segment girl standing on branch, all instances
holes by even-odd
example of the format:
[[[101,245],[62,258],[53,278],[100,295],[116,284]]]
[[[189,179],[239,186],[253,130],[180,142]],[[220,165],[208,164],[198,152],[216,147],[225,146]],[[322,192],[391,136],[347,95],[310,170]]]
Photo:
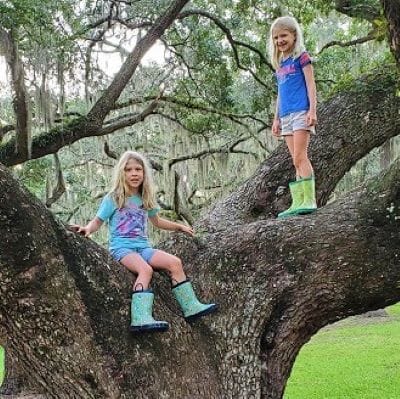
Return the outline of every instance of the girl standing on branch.
[[[307,153],[311,133],[315,133],[315,126],[317,121],[316,110],[316,88],[311,58],[304,48],[302,32],[298,23],[293,17],[285,16],[276,19],[273,23],[270,30],[270,42],[269,42],[271,62],[276,71],[276,75],[278,86],[278,92],[275,116],[272,125],[272,134],[277,137],[283,136],[289,150],[296,172],[296,181],[289,184],[292,201],[290,208],[278,214],[278,218],[283,218],[295,215],[311,213],[317,209],[315,194],[315,180],[312,166]]]
[[[131,151],[127,151],[121,157],[115,169],[113,186],[109,194],[105,195],[95,218],[85,226],[73,225],[74,230],[86,236],[98,230],[104,222],[108,222],[109,228],[109,250],[114,259],[121,262],[126,268],[137,275],[133,288],[131,307],[131,321],[130,330],[134,332],[157,331],[165,331],[169,328],[167,322],[154,320],[152,316],[152,309],[154,296],[153,292],[149,287],[154,269],[161,269],[169,272],[173,285],[172,290],[174,295],[181,307],[186,320],[191,321],[204,315],[214,312],[217,308],[217,304],[204,304],[198,301],[191,284],[184,273],[181,260],[177,257],[160,250],[151,247],[147,234],[147,224],[148,218],[154,226],[165,230],[180,231],[193,236],[194,232],[191,227],[164,219],[158,215],[159,209],[156,204],[151,171],[147,161],[141,154]]]

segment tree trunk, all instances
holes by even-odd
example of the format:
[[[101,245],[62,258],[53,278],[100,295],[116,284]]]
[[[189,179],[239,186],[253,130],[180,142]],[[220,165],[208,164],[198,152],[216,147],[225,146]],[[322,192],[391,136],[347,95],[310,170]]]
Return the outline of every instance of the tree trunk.
[[[388,26],[389,42],[390,48],[395,58],[398,65],[400,65],[400,0],[380,0],[384,10],[385,16],[388,22]]]
[[[20,188],[7,171],[0,166],[1,208],[0,276],[2,297],[0,308],[0,331],[6,331],[8,356],[16,361],[27,384],[51,398],[133,397],[160,398],[280,398],[296,356],[302,345],[323,326],[350,315],[384,307],[400,300],[400,268],[400,162],[396,162],[386,174],[368,187],[323,208],[314,215],[286,220],[265,220],[229,227],[194,240],[176,236],[173,249],[184,256],[188,273],[193,276],[199,295],[206,300],[215,300],[222,306],[219,314],[202,320],[192,326],[185,324],[171,298],[168,283],[163,275],[154,283],[157,296],[156,316],[171,322],[171,331],[163,334],[137,337],[128,335],[130,284],[128,274],[93,242],[65,230],[37,200]]]

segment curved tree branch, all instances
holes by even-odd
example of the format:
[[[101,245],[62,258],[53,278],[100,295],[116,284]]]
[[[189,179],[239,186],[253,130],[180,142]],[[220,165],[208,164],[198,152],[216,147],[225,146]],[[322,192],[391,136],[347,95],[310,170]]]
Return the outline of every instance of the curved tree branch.
[[[348,15],[350,17],[355,18],[353,17],[364,19],[372,22],[380,17],[381,12],[381,8],[378,0],[365,2],[358,0],[335,0],[335,7],[338,12]]]
[[[177,163],[193,159],[201,159],[208,156],[215,154],[219,154],[226,153],[250,154],[255,157],[257,157],[256,154],[248,151],[240,150],[234,148],[243,141],[251,139],[253,137],[249,136],[251,137],[241,138],[237,140],[232,144],[228,145],[224,145],[218,148],[213,148],[215,149],[210,148],[199,152],[194,154],[189,154],[174,158],[168,161],[168,167],[170,168]]]
[[[181,10],[188,2],[188,0],[175,0],[167,10],[155,21],[154,25],[150,28],[146,34],[136,45],[132,52],[126,59],[119,71],[115,76],[112,82],[97,101],[89,112],[87,118],[99,128],[107,115],[113,108],[116,101],[136,70],[143,56],[152,46],[156,41],[173,22]]]
[[[236,64],[238,68],[242,70],[250,73],[257,82],[265,88],[269,90],[271,88],[267,84],[260,79],[254,71],[249,68],[242,65],[237,48],[238,47],[244,47],[250,50],[258,55],[260,59],[261,63],[267,65],[271,71],[273,71],[273,67],[268,61],[264,54],[259,50],[253,46],[245,43],[241,41],[238,41],[233,38],[232,34],[222,21],[212,14],[206,11],[197,9],[195,10],[187,10],[179,14],[178,18],[182,19],[189,16],[198,15],[205,17],[213,21],[224,33],[227,39],[231,46]]]
[[[366,42],[375,40],[378,38],[374,32],[371,33],[364,37],[353,40],[347,42],[343,42],[335,40],[327,43],[321,49],[318,53],[318,55],[328,48],[334,46],[347,47],[354,46],[354,45],[366,43]]]
[[[400,121],[397,117],[400,106],[400,98],[396,95],[398,76],[392,65],[366,75],[355,81],[353,86],[346,88],[334,97],[319,106],[319,124],[310,146],[310,156],[312,160],[317,180],[317,188],[318,204],[324,205],[339,181],[354,164],[374,148],[380,146],[388,139],[397,135],[400,129]],[[272,154],[256,173],[235,192],[215,205],[201,220],[209,229],[214,230],[213,219],[229,207],[229,214],[225,218],[227,224],[238,224],[242,218],[274,217],[280,210],[288,206],[289,198],[287,189],[290,178],[294,179],[292,163],[285,145],[281,145]],[[270,181],[279,181],[278,185],[271,185]],[[329,165],[336,165],[331,171]]]

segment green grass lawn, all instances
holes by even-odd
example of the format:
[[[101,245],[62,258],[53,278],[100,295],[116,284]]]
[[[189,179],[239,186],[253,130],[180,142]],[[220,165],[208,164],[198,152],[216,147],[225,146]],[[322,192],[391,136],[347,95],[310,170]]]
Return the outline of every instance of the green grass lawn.
[[[386,309],[390,317],[351,318],[319,332],[302,348],[296,361],[284,395],[284,399],[400,399],[400,303]]]

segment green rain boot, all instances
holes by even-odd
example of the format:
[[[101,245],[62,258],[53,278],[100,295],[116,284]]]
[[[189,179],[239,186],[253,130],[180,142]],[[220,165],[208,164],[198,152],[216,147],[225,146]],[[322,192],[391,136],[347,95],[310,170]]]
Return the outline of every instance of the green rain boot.
[[[197,298],[195,294],[191,283],[188,279],[184,281],[179,283],[172,288],[173,293],[176,299],[180,305],[183,312],[184,317],[187,322],[191,322],[198,318],[203,316],[214,312],[218,309],[218,305],[213,303],[211,304],[204,304],[200,302]]]
[[[317,209],[315,189],[315,180],[314,175],[310,177],[301,179],[302,183],[304,192],[304,199],[302,203],[298,207],[297,211],[296,211],[298,215],[304,214],[308,214],[313,212]]]
[[[290,183],[289,182],[289,187],[292,199],[292,203],[290,207],[286,210],[278,214],[278,218],[285,218],[291,216],[297,215],[297,211],[298,207],[302,204],[304,199],[303,184],[303,180],[301,179],[302,180],[297,180]]]
[[[130,331],[135,333],[150,332],[158,332],[167,331],[169,326],[168,322],[162,321],[157,321],[153,319],[152,314],[153,303],[154,299],[154,295],[152,290],[148,289],[149,290],[134,291],[132,295],[131,310],[131,320]]]
[[[1,387],[4,381],[5,377],[5,371],[6,373],[5,366],[5,351],[4,347],[0,345],[0,387]]]

